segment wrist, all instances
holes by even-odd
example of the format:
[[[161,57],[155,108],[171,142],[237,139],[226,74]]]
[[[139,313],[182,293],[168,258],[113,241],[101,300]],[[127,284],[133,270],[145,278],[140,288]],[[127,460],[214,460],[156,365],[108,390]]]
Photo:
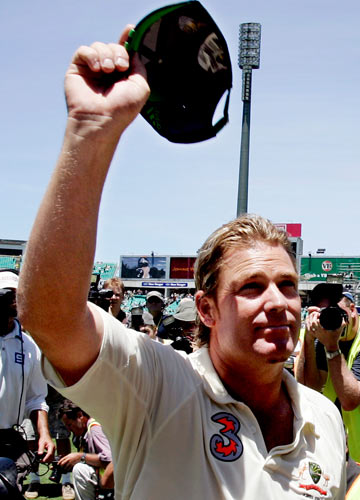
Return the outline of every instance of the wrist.
[[[126,126],[122,126],[116,122],[112,116],[102,115],[87,113],[69,113],[66,128],[66,134],[74,134],[75,138],[80,141],[89,137],[93,140],[97,140],[105,145],[112,144],[116,146],[122,133],[125,130]]]
[[[324,345],[326,352],[334,352],[338,350],[339,350],[339,345],[337,341],[336,343],[332,343]]]
[[[80,456],[81,454],[80,458],[80,462],[85,464],[87,463],[86,460],[86,453],[81,453]]]
[[[331,360],[341,355],[342,354],[340,349],[336,349],[335,351],[327,351],[326,349],[326,356],[327,360]]]
[[[315,338],[316,338],[310,330],[306,330],[306,333],[304,337],[304,342],[306,345],[313,346],[314,344]]]
[[[98,163],[102,158],[105,154],[105,164],[112,157],[124,129],[117,127],[112,118],[107,116],[101,117],[89,114],[82,117],[69,116],[68,119],[64,139],[63,150],[71,152],[75,150],[80,152],[84,149],[97,157],[95,158]]]

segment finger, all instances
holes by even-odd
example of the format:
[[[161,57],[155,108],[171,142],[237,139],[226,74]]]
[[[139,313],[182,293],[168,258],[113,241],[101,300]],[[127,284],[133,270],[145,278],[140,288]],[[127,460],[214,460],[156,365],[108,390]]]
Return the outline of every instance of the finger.
[[[113,50],[109,44],[105,44],[100,42],[96,42],[91,45],[91,47],[97,54],[99,63],[102,71],[106,73],[110,73],[114,71],[116,66],[115,63]]]
[[[307,330],[310,330],[311,328],[311,321],[310,316],[308,316],[305,321],[305,326]]]
[[[129,67],[129,57],[128,53],[125,48],[121,45],[113,43],[112,43],[108,45],[112,53],[112,58],[114,62],[115,68],[121,71],[126,71]]]
[[[52,456],[52,451],[51,450],[47,451],[47,452],[43,460],[41,461],[46,462],[50,461],[50,460]]]
[[[86,46],[82,46],[77,49],[74,55],[72,61],[73,64],[82,66],[87,65],[92,71],[97,72],[101,70],[99,55],[95,49],[91,47]]]
[[[309,306],[308,310],[308,314],[310,314],[316,312],[320,312],[320,308],[316,306]]]
[[[119,42],[120,45],[124,45],[125,43],[128,39],[129,34],[130,30],[134,29],[135,26],[132,24],[127,24],[122,33],[120,37]]]

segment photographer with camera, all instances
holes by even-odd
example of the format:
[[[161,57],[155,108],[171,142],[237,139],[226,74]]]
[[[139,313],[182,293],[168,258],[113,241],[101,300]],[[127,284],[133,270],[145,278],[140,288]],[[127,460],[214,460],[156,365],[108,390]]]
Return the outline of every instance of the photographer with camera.
[[[125,291],[125,287],[123,281],[119,278],[110,278],[104,282],[103,290],[111,291],[114,293],[110,296],[109,303],[109,307],[108,312],[118,319],[118,320],[125,323],[126,317],[126,313],[121,309],[121,305],[124,299]]]
[[[45,399],[47,392],[47,385],[40,369],[40,350],[32,339],[23,332],[20,324],[17,319],[16,292],[19,279],[17,273],[12,270],[1,270],[0,275],[0,346],[1,350],[0,363],[0,457],[9,458],[15,462],[17,467],[17,482],[19,489],[25,476],[31,467],[31,456],[26,442],[19,431],[25,415],[30,417],[39,434],[38,445],[38,453],[42,455],[46,451],[43,461],[47,462],[51,460],[54,450],[54,445],[49,433],[47,413],[48,409]],[[30,484],[28,498],[38,498],[38,480],[35,485]]]
[[[298,381],[324,394],[336,404],[341,411],[348,438],[349,456],[356,461],[360,462],[360,338],[359,317],[352,294],[343,290],[342,284],[324,284],[316,285],[311,294],[311,302],[305,322],[305,334],[301,351],[296,364],[296,377]]]
[[[164,322],[168,336],[172,341],[171,345],[174,349],[183,351],[189,354],[193,352],[194,339],[194,335],[196,327],[196,306],[194,300],[187,298],[183,298],[180,302],[176,312],[166,320]]]
[[[55,476],[53,480],[60,476],[65,471],[73,470],[73,478],[76,500],[95,500],[101,482],[100,480],[104,471],[112,461],[110,446],[108,441],[102,430],[101,425],[75,404],[66,398],[59,410],[59,416],[68,430],[73,433],[77,439],[78,447],[78,452],[71,453],[57,460],[55,464]]]

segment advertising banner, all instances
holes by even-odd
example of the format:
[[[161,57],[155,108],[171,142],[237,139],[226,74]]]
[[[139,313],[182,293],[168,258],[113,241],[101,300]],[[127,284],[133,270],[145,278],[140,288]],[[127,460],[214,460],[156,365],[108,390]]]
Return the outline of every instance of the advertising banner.
[[[194,265],[196,258],[194,257],[171,257],[170,262],[170,279],[194,279]]]
[[[287,233],[289,237],[298,238],[296,237],[301,237],[301,230],[302,228],[300,223],[275,223],[274,225],[278,228],[282,230]]]
[[[301,257],[301,279],[308,281],[327,281],[329,275],[341,275],[345,278],[352,279],[360,279],[360,258],[354,257],[312,257]]]

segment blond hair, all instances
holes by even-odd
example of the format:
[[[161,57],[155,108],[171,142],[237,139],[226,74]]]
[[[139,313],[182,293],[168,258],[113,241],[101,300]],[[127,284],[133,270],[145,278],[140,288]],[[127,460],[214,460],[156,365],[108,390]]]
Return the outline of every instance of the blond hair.
[[[296,259],[292,250],[291,244],[285,232],[277,228],[268,220],[260,216],[246,214],[220,227],[212,233],[199,250],[194,269],[196,289],[201,290],[208,296],[216,298],[217,286],[218,279],[222,264],[222,258],[227,250],[234,248],[250,248],[261,242],[273,245],[281,245],[290,257],[295,269],[296,269]],[[199,316],[197,319],[197,331],[195,335],[195,340],[197,347],[209,343],[210,329],[200,321]]]

